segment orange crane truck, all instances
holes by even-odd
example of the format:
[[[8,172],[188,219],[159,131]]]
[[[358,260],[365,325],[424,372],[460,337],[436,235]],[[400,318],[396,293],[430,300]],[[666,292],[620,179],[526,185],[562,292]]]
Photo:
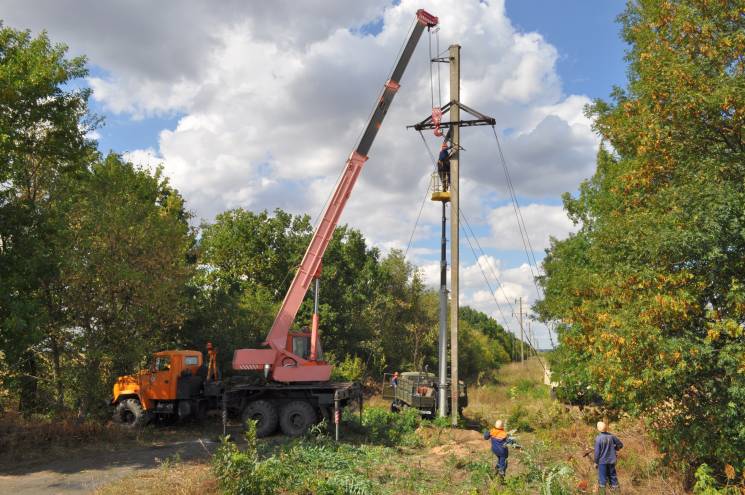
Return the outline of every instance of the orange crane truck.
[[[208,348],[210,366],[204,366],[202,353],[198,351],[172,350],[155,353],[150,367],[135,374],[118,378],[113,389],[114,420],[131,427],[144,425],[155,416],[202,417],[211,409],[222,408],[224,424],[229,413],[240,414],[243,421],[250,419],[257,420],[257,436],[271,435],[279,427],[285,435],[299,436],[322,417],[335,424],[337,438],[341,410],[355,401],[362,407],[362,392],[359,383],[330,381],[332,366],[324,360],[319,337],[318,297],[322,258],[392,100],[400,86],[399,82],[425,28],[430,29],[438,25],[438,18],[421,9],[416,12],[416,22],[390,77],[386,83],[357,146],[347,161],[342,175],[318,225],[266,339],[262,349],[239,349],[234,352],[232,366],[235,371],[244,372],[220,381],[215,368],[215,351]],[[310,331],[290,331],[297,312],[313,280],[315,302]]]

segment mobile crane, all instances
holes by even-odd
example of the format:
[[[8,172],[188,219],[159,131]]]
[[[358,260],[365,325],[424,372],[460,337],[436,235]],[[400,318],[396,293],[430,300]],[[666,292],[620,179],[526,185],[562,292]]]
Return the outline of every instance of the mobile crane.
[[[400,85],[400,81],[424,30],[437,26],[438,18],[421,9],[416,12],[416,23],[380,96],[370,119],[358,144],[346,162],[342,175],[319,223],[264,343],[267,348],[235,350],[232,362],[233,370],[254,372],[254,376],[238,375],[222,381],[214,371],[214,350],[210,349],[210,373],[203,373],[203,355],[197,351],[163,351],[155,354],[151,367],[135,375],[119,377],[113,388],[114,419],[130,427],[146,424],[154,415],[203,416],[207,410],[222,407],[224,419],[228,411],[240,413],[243,420],[257,420],[257,435],[266,436],[275,432],[278,424],[285,435],[299,436],[322,416],[338,425],[342,408],[355,401],[362,405],[361,386],[357,383],[330,381],[332,366],[324,360],[319,336],[318,291],[322,258],[384,118]],[[291,326],[313,280],[315,302],[310,331],[291,331]],[[256,380],[255,372],[261,373],[260,380]]]

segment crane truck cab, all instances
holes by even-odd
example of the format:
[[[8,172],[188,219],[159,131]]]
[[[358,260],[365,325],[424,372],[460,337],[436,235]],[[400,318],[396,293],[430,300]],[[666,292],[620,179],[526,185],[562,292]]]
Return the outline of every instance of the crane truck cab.
[[[147,369],[141,370],[135,374],[119,377],[114,384],[111,405],[115,407],[114,420],[128,427],[143,426],[156,416],[177,416],[181,419],[190,416],[198,416],[205,412],[207,404],[203,403],[202,392],[206,374],[201,352],[192,350],[168,350],[154,353]]]

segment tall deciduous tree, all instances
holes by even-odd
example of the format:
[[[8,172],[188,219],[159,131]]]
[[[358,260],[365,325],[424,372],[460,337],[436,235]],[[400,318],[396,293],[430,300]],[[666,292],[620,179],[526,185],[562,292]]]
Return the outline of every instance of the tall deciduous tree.
[[[582,185],[579,198],[565,198],[566,209],[583,228],[567,240],[554,243],[546,261],[545,300],[537,306],[544,318],[562,320],[560,365],[561,381],[597,392],[608,405],[648,417],[665,452],[693,463],[740,463],[745,447],[745,180],[745,9],[741,1],[669,0],[631,2],[622,17],[624,37],[630,45],[628,90],[614,90],[614,103],[597,102],[589,109],[605,145],[599,154],[596,176]]]
[[[46,336],[55,333],[56,320],[51,283],[56,278],[61,257],[57,249],[56,235],[65,223],[56,206],[67,193],[68,178],[84,170],[87,162],[95,153],[94,145],[85,135],[97,122],[87,114],[88,89],[75,89],[74,81],[86,75],[85,58],[66,59],[66,46],[51,43],[45,33],[33,39],[28,31],[20,31],[0,26],[0,347],[7,362],[10,382],[5,385],[20,391],[20,405],[22,410],[34,410],[38,404],[37,389],[40,372],[39,345]]]
[[[71,374],[78,386],[75,392],[84,406],[109,394],[112,377],[129,371],[149,352],[178,342],[186,311],[186,285],[192,273],[192,266],[188,261],[189,250],[193,247],[194,239],[182,198],[168,183],[159,170],[154,173],[137,168],[113,153],[105,159],[93,164],[89,173],[77,181],[75,192],[68,197],[67,226],[62,237],[66,244],[65,256],[60,269],[60,303],[67,322],[67,340],[74,344]]]

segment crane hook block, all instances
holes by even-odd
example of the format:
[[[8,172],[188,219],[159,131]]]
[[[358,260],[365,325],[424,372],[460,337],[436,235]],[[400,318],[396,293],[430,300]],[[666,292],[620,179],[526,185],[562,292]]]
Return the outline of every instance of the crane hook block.
[[[437,17],[429,13],[423,9],[419,9],[416,13],[418,22],[428,27],[433,27],[437,25],[439,21]]]
[[[442,109],[439,107],[432,107],[432,121],[434,125],[434,135],[438,137],[444,136],[440,127],[442,115]]]

